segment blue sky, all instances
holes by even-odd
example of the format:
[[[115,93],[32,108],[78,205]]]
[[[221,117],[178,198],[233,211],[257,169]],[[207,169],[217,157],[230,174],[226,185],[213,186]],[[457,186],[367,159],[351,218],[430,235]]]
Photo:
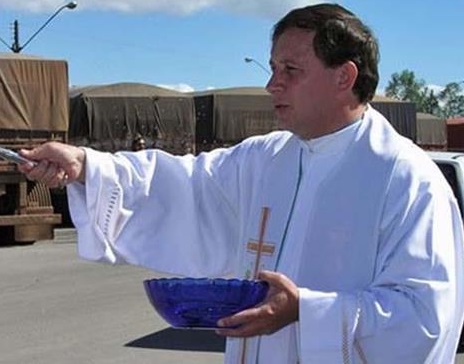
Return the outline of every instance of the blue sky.
[[[268,75],[255,64],[244,62],[244,57],[251,57],[264,65],[268,63],[271,27],[290,7],[313,3],[313,1],[291,0],[80,0],[75,10],[65,9],[24,49],[23,53],[68,60],[70,85],[82,85],[127,82],[139,82],[198,90],[210,88],[265,85]],[[406,69],[413,70],[417,76],[432,85],[443,86],[448,83],[464,80],[464,0],[432,1],[428,0],[344,0],[339,2],[357,14],[372,28],[380,42],[381,52],[380,71],[381,75],[380,88],[384,88],[393,73]],[[43,0],[0,0],[0,37],[8,43],[12,43],[11,24],[16,18],[19,22],[20,45],[24,43],[65,1]],[[7,47],[0,43],[0,51],[9,52]]]

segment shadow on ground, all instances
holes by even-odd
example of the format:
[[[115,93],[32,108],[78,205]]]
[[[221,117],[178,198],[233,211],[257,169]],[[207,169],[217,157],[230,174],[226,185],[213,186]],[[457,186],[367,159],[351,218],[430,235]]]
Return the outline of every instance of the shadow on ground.
[[[169,328],[140,338],[126,344],[125,346],[130,347],[154,349],[176,350],[189,351],[216,352],[225,352],[225,339],[215,334],[214,331],[188,329],[190,330],[182,330]],[[457,351],[460,354],[464,353],[464,344],[462,339]]]
[[[225,339],[215,334],[214,331],[189,329],[185,330],[168,328],[140,338],[125,344],[125,346],[130,347],[154,349],[176,350],[189,351],[216,352],[225,352]]]

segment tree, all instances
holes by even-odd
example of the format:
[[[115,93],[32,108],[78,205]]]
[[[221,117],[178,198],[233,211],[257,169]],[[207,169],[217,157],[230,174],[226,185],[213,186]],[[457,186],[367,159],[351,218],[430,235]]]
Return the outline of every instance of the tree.
[[[415,102],[417,111],[422,112],[429,113],[440,117],[447,118],[464,115],[464,95],[460,86],[460,82],[453,82],[446,85],[444,89],[437,94],[431,89],[426,86],[426,82],[422,79],[416,78],[414,72],[409,70],[404,70],[400,73],[394,73],[386,88],[386,96],[403,101]]]
[[[394,73],[391,80],[388,84],[386,90],[386,96],[394,98],[400,100],[405,101],[409,101],[418,103],[421,98],[422,90],[425,86],[425,81],[421,79],[417,79],[413,71],[404,70],[400,73]]]
[[[434,91],[428,88],[429,87],[424,87],[424,88],[421,92],[421,94],[420,103],[418,107],[418,111],[435,115],[437,116],[441,114],[441,110],[439,100],[437,95],[435,95]]]
[[[460,87],[460,83],[456,82],[453,82],[446,85],[444,89],[439,93],[438,98],[442,106],[441,109],[441,116],[447,119],[453,117],[461,116],[464,115],[464,96]]]

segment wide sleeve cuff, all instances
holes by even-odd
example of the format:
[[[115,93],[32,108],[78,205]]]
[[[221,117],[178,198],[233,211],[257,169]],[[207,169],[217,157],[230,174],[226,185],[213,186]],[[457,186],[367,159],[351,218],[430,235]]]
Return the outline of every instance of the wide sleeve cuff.
[[[87,148],[83,148],[86,153],[86,183],[82,184],[77,182],[68,186],[68,193],[71,216],[78,231],[78,250],[81,257],[92,260],[103,260],[113,263],[119,263],[114,243],[131,214],[122,208],[122,189],[115,183],[116,175],[109,154],[97,152]]]
[[[353,351],[354,333],[358,321],[359,311],[356,297],[352,295],[340,293],[332,293],[314,291],[300,287],[299,316],[299,324],[300,352],[301,363],[307,364],[312,363],[324,363],[329,364],[334,363],[352,363]]]

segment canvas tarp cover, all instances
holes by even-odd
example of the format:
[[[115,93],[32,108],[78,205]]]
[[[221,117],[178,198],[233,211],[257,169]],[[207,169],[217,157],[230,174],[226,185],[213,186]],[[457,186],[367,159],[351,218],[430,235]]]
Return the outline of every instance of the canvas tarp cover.
[[[437,117],[431,114],[418,112],[417,115],[417,138],[416,143],[425,149],[446,149],[447,145],[447,135],[446,120],[442,118]]]
[[[253,135],[264,134],[277,129],[278,122],[273,110],[271,97],[263,88],[255,87],[244,87],[240,88],[220,89],[194,93],[197,123],[197,143],[216,144],[224,145],[233,144]]]
[[[382,96],[376,95],[370,104],[386,117],[386,118],[399,133],[415,142],[416,142],[417,138],[416,103],[396,100]]]
[[[271,96],[261,87],[243,87],[236,88],[213,90],[194,93],[197,118],[197,143],[210,144],[232,144],[240,141],[251,135],[264,134],[278,128],[278,121],[273,111]],[[377,95],[372,102],[372,106],[382,113],[401,134],[415,141],[417,137],[416,116],[415,103],[394,100]]]
[[[71,110],[69,134],[70,143],[90,146],[100,150],[115,151],[130,148],[131,141],[137,134],[141,134],[145,139],[148,146],[156,146],[174,153],[183,153],[185,149],[192,148],[194,141],[195,118],[193,98],[180,92],[146,84],[132,83],[120,83],[108,85],[92,86],[70,89],[70,106]]]
[[[3,135],[13,130],[20,131],[47,131],[66,132],[68,128],[69,108],[68,87],[68,77],[67,62],[62,60],[53,60],[13,54],[0,54],[0,127]]]

